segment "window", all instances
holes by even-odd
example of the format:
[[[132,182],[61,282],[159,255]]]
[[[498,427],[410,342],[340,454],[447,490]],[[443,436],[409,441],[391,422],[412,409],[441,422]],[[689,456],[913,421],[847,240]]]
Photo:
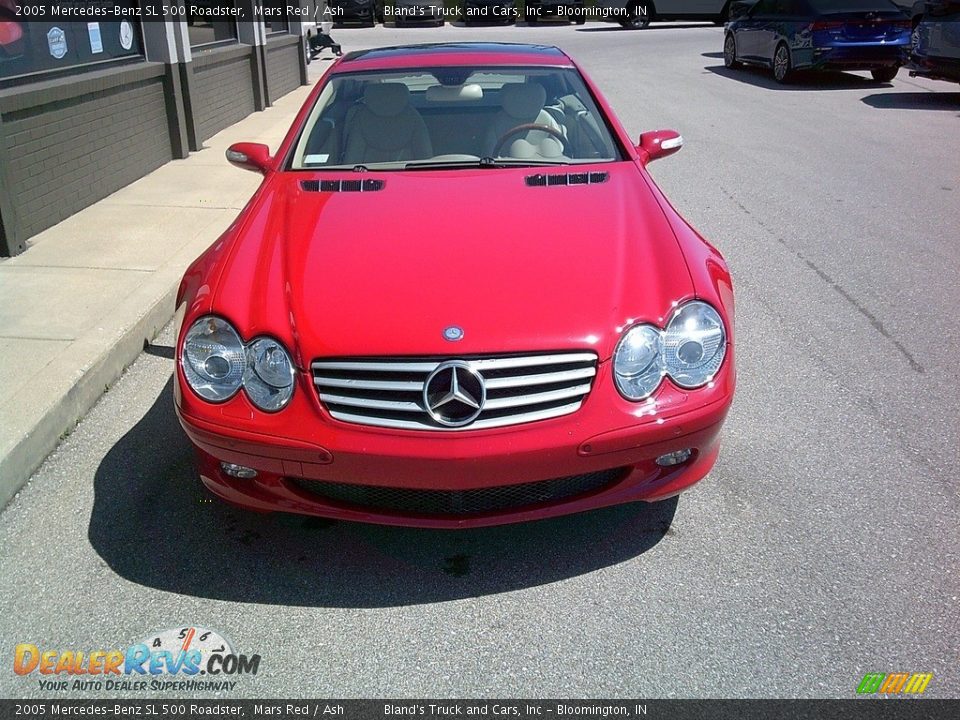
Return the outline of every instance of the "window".
[[[186,17],[189,39],[191,47],[195,47],[223,42],[234,41],[238,38],[236,21],[232,19],[220,19],[210,10],[233,4],[227,0],[190,0],[186,5]]]
[[[130,10],[130,19],[115,21],[64,21],[50,16],[51,5],[46,5],[47,13],[41,17],[30,17],[28,21],[16,14],[20,0],[0,0],[0,79],[68,68],[130,57],[144,56],[140,24],[132,10],[138,6],[135,0],[101,0],[100,5],[117,8],[119,13],[125,9]]]
[[[287,6],[290,0],[262,0],[263,18],[264,23],[267,34],[281,33],[285,33],[289,31],[289,19],[287,15]]]
[[[360,164],[372,170],[454,169],[466,166],[566,165],[618,161],[623,157],[602,115],[577,72],[565,68],[455,67],[336,74],[327,82],[307,120],[292,157],[291,170],[346,169]]]

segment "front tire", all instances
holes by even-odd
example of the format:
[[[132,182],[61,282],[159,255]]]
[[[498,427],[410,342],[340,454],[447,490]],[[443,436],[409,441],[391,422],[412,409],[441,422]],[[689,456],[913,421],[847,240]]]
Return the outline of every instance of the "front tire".
[[[780,84],[788,84],[792,75],[792,61],[789,49],[785,43],[780,43],[777,47],[775,51],[773,63],[773,73],[775,81]]]
[[[724,66],[728,69],[734,69],[739,68],[741,64],[736,57],[736,42],[733,33],[728,33],[725,39],[724,46]]]
[[[873,78],[876,82],[888,83],[892,81],[896,76],[899,70],[899,66],[894,66],[892,67],[883,67],[874,69],[870,71]]]
[[[640,12],[640,3],[632,2],[627,9],[627,18],[620,21],[621,26],[627,29],[634,30],[647,28],[650,24],[654,16],[655,11],[651,3],[646,3],[647,12],[646,16]]]

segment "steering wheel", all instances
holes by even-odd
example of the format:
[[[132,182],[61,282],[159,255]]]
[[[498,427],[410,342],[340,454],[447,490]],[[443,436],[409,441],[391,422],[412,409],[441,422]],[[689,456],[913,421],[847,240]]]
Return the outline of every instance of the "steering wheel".
[[[532,130],[538,130],[553,136],[561,143],[562,149],[564,155],[568,155],[568,143],[567,139],[560,130],[549,125],[537,123],[524,123],[516,126],[507,131],[499,138],[494,147],[492,153],[492,157],[499,157],[506,140],[519,133]]]

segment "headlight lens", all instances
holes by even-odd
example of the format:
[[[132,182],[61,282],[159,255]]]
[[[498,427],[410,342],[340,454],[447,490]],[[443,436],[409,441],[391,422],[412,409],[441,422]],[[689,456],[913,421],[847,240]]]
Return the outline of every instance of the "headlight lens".
[[[185,338],[181,365],[187,382],[199,396],[211,402],[221,402],[231,397],[241,386],[246,363],[243,343],[234,329],[224,320],[214,317],[205,317],[198,320],[190,327]]]
[[[631,328],[624,333],[616,348],[614,360],[614,371],[617,387],[622,394],[632,400],[641,400],[649,396],[660,383],[664,373],[662,360],[661,335],[657,329],[648,325],[639,325]]]
[[[617,388],[626,398],[636,401],[650,397],[666,374],[679,386],[688,389],[700,387],[711,381],[722,363],[726,350],[726,336],[723,322],[715,309],[702,301],[692,301],[678,308],[663,331],[650,325],[634,325],[623,334],[614,353],[614,374]]]
[[[236,331],[227,321],[208,315],[197,320],[188,330],[184,342],[181,366],[187,383],[200,397],[211,402],[222,402],[233,396],[242,385],[250,399],[260,409],[271,412],[281,409],[289,402],[294,390],[295,369],[288,353],[278,342],[269,338],[258,338],[245,345]]]
[[[280,344],[270,338],[261,338],[253,341],[246,349],[246,370],[243,376],[243,385],[251,401],[258,407],[267,411],[275,411],[284,407],[292,396],[294,385],[294,367],[289,355]]]
[[[725,328],[717,311],[706,303],[695,301],[683,305],[672,317],[663,334],[663,355],[667,373],[676,384],[684,388],[695,388],[704,385],[713,379],[725,356],[726,344]]]

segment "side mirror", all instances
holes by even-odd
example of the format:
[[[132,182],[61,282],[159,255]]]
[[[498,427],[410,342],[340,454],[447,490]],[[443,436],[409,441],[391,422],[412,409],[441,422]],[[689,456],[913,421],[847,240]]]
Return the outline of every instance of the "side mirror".
[[[641,159],[644,165],[652,161],[666,157],[675,153],[683,147],[683,137],[674,130],[660,130],[645,133],[640,136],[640,142],[637,148],[639,150]]]
[[[272,160],[268,146],[258,143],[241,142],[231,145],[225,153],[227,161],[240,168],[264,174],[270,169]]]

